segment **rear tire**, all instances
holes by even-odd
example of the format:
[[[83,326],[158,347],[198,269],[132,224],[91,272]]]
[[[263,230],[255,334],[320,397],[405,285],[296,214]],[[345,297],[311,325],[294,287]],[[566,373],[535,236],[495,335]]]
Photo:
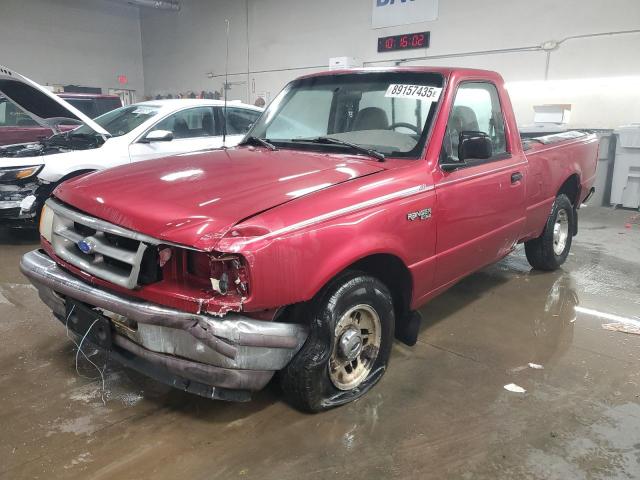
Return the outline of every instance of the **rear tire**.
[[[571,248],[573,232],[575,231],[575,219],[573,207],[568,197],[564,194],[560,194],[556,198],[542,234],[536,238],[525,242],[525,251],[527,259],[530,264],[534,269],[546,271],[556,270],[565,262]]]
[[[289,364],[281,373],[281,385],[287,399],[296,408],[309,412],[317,412],[348,403],[361,397],[378,382],[386,370],[394,336],[394,313],[392,297],[386,286],[377,279],[359,272],[350,272],[336,278],[307,305],[306,312],[309,319],[310,332],[306,343]]]

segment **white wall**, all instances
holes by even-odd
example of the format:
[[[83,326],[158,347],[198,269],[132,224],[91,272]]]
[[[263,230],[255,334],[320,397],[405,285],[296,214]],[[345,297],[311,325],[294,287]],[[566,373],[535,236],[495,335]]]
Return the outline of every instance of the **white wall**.
[[[117,76],[123,74],[129,78],[128,88],[138,91],[138,96],[206,90],[221,90],[225,66],[225,18],[231,21],[229,69],[232,86],[230,98],[253,102],[259,92],[269,92],[272,98],[291,78],[326,68],[330,56],[355,56],[369,66],[391,65],[398,59],[419,57],[408,65],[451,65],[493,69],[501,72],[510,85],[514,105],[520,124],[533,121],[533,104],[556,102],[573,104],[572,120],[575,125],[605,128],[640,120],[640,90],[639,33],[565,40],[555,51],[491,52],[475,56],[470,53],[526,47],[535,48],[548,40],[561,40],[567,37],[640,28],[640,0],[486,0],[477,3],[466,0],[440,0],[439,18],[431,22],[381,29],[371,29],[371,0],[183,0],[183,9],[177,13],[131,7],[121,0],[0,0],[0,62],[44,84],[75,84],[106,89],[118,87]],[[431,32],[431,48],[424,50],[377,54],[376,41],[379,36],[426,30]]]
[[[254,101],[258,92],[270,92],[273,97],[287,81],[307,72],[326,68],[330,56],[357,56],[367,65],[392,65],[395,60],[428,56],[445,57],[422,59],[407,64],[465,66],[498,70],[508,82],[540,81],[518,89],[513,99],[520,123],[530,123],[533,118],[532,104],[560,101],[552,94],[547,101],[544,93],[549,86],[544,80],[606,78],[635,76],[640,84],[640,34],[568,40],[550,54],[547,72],[547,53],[543,51],[467,55],[471,52],[528,47],[534,48],[549,40],[561,40],[571,36],[634,29],[640,29],[640,2],[636,0],[536,0],[486,0],[479,2],[464,0],[440,0],[439,18],[431,22],[375,30],[371,28],[371,0],[184,0],[182,12],[177,13],[143,10],[141,16],[146,94],[183,92],[187,90],[220,90],[223,83],[224,63],[224,19],[231,19],[230,82],[245,82],[233,87],[230,98]],[[573,120],[582,126],[609,127],[640,120],[640,90],[630,92],[628,108],[618,109],[605,119],[597,113],[608,106],[607,88],[615,88],[616,80],[611,84],[601,83],[597,95],[591,96],[589,91],[573,96],[570,88],[562,97],[562,103],[575,103]],[[377,54],[376,48],[378,36],[431,30],[431,46],[428,50]],[[213,72],[216,77],[209,79],[206,72]],[[583,107],[593,100],[596,104]]]
[[[224,73],[226,43],[225,26],[225,18],[231,18],[229,72],[247,71],[246,36],[246,5],[244,1],[224,0],[189,0],[179,13],[146,9],[141,10],[143,64],[145,71],[145,90],[147,94],[172,93],[207,90],[220,90],[223,81],[212,81],[207,78],[207,72],[213,72],[218,75]],[[244,91],[246,93],[246,72],[242,80],[245,82]]]
[[[127,75],[130,84],[124,88],[137,90],[141,97],[144,86],[142,64],[141,35],[138,9],[128,5],[104,0],[0,0],[0,62],[42,84],[70,84],[103,88],[105,92],[110,88],[119,88],[117,75]]]

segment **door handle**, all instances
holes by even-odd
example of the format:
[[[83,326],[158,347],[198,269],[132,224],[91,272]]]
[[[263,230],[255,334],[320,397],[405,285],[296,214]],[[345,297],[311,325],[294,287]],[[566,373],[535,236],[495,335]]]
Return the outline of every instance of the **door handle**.
[[[523,179],[523,174],[520,172],[516,172],[511,174],[511,183],[514,184]]]

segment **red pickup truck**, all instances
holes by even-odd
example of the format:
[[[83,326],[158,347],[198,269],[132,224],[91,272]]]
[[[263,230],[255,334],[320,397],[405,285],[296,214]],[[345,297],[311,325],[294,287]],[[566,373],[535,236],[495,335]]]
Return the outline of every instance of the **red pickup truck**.
[[[566,260],[577,225],[577,210],[593,190],[598,142],[595,135],[576,131],[521,141],[509,99],[498,73],[467,69],[419,67],[326,72],[303,77],[288,84],[257,121],[238,148],[185,155],[125,166],[69,180],[56,189],[43,210],[40,229],[43,248],[24,255],[20,267],[58,318],[82,339],[110,349],[112,357],[161,381],[193,393],[217,399],[247,400],[252,392],[264,387],[277,371],[286,397],[302,410],[319,411],[354,400],[367,392],[385,373],[394,337],[415,344],[420,317],[415,310],[462,278],[507,255],[521,242],[534,269],[555,270]]]
[[[18,107],[0,95],[0,146],[32,142],[36,142],[40,139],[50,137],[53,133],[52,129],[40,125]],[[122,103],[120,97],[116,95],[90,94],[64,92],[57,95],[91,118],[95,118],[114,109],[122,107]],[[61,125],[59,125],[60,131],[66,131],[77,128],[80,123],[71,121],[67,119],[60,119]]]

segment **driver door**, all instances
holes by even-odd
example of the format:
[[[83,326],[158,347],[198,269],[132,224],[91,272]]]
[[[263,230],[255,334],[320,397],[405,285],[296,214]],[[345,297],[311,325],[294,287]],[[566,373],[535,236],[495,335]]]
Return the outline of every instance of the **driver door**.
[[[445,134],[441,162],[460,162],[460,168],[447,172],[441,170],[435,185],[437,201],[437,243],[436,286],[445,286],[499,259],[511,251],[523,230],[525,217],[525,199],[524,176],[526,172],[526,159],[508,144],[499,96],[494,84],[486,82],[465,82],[458,87]],[[485,159],[459,159],[458,148],[462,132],[481,132],[491,139],[493,155]]]
[[[213,107],[205,106],[185,109],[170,115],[161,120],[148,130],[143,137],[129,146],[130,161],[134,162],[158,158],[206,149],[222,147],[222,138],[218,133]],[[158,130],[164,130],[172,132],[174,138],[157,141],[149,141],[145,139],[149,133]]]

